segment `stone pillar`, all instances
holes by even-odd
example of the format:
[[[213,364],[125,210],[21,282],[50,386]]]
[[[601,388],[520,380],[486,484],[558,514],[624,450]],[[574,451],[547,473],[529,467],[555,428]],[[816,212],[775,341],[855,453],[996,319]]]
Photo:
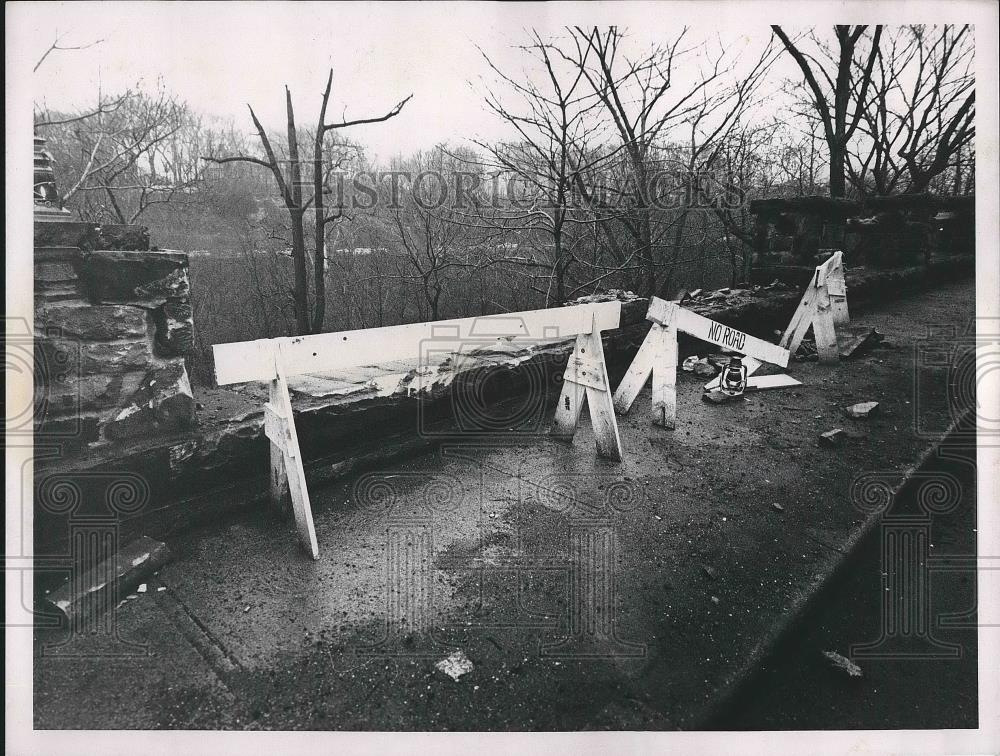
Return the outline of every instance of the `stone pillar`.
[[[42,148],[45,141],[36,139],[34,265],[35,299],[35,430],[37,443],[59,444],[66,453],[90,444],[171,433],[192,425],[195,405],[183,358],[193,347],[193,322],[189,297],[188,256],[181,252],[148,250],[148,234],[140,227],[101,226],[79,221],[59,205],[50,160]],[[130,247],[126,249],[107,249],[108,244]]]

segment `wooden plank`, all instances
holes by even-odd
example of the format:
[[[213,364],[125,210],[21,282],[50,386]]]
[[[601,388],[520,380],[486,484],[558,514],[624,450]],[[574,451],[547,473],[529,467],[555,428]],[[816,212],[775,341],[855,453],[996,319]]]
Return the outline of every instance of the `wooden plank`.
[[[850,322],[849,310],[847,300],[847,291],[845,274],[841,255],[837,265],[832,272],[827,282],[827,290],[830,297],[833,319],[836,326],[848,326]]]
[[[676,316],[676,325],[677,329],[701,340],[718,345],[760,360],[786,368],[791,355],[789,351],[777,345],[747,334],[683,308],[678,308]]]
[[[804,318],[810,324],[817,289],[811,282],[803,295],[797,308],[779,342],[779,346],[788,349],[791,354],[796,353],[801,337],[793,345],[792,341]]]
[[[330,372],[342,369],[408,358],[418,358],[428,348],[440,351],[451,346],[457,349],[466,342],[487,345],[492,341],[527,345],[534,342],[568,339],[589,331],[595,322],[599,331],[617,328],[620,324],[621,302],[601,302],[540,310],[295,337],[213,345],[217,385],[273,379],[274,352],[280,342],[284,355],[286,376]]]
[[[755,391],[772,390],[802,385],[802,382],[796,379],[791,376],[782,374],[783,375],[773,375],[753,377],[748,379],[747,386],[747,391]]]
[[[584,385],[566,379],[566,375],[571,369],[570,364],[578,353],[582,342],[586,346],[585,336],[578,334],[574,351],[564,375],[562,391],[558,400],[553,426],[550,431],[550,435],[560,440],[571,440],[575,434],[575,432],[586,396]]]
[[[269,439],[270,455],[270,500],[273,506],[280,512],[286,511],[290,505],[288,481],[285,465],[284,455],[289,446],[289,422],[280,412],[273,401],[277,399],[275,392],[281,389],[275,386],[272,389],[272,400],[264,405],[264,422],[265,436]],[[273,385],[278,381],[272,381]]]
[[[596,441],[597,452],[599,456],[619,462],[623,461],[623,451],[608,379],[601,335],[595,317],[592,332],[585,338],[587,353],[599,364],[605,389],[586,388],[586,394]]]
[[[821,364],[836,364],[839,360],[839,351],[837,343],[836,332],[832,311],[829,299],[824,292],[817,304],[815,313],[812,322],[818,356]]]
[[[652,407],[654,424],[671,430],[676,427],[676,390],[677,358],[677,328],[671,325],[660,329],[656,336],[656,356],[652,373]]]
[[[276,413],[287,420],[287,445],[282,451],[282,458],[287,478],[295,523],[300,543],[313,559],[318,559],[319,555],[309,496],[306,481],[283,363],[283,348],[279,343],[274,359],[273,371],[277,377],[271,383],[271,401]]]
[[[640,347],[621,382],[615,392],[613,399],[614,407],[619,414],[624,415],[628,413],[632,405],[651,375],[654,367],[654,361],[656,357],[656,338],[655,333],[663,329],[659,324],[654,323]]]
[[[802,340],[807,334],[813,323],[817,304],[821,290],[811,286],[807,291],[800,304],[800,308],[794,316],[782,339],[782,344],[787,346],[790,354],[795,354]]]
[[[601,364],[592,357],[580,357],[574,353],[567,366],[564,376],[564,380],[573,382],[588,388],[592,388],[600,390],[607,390],[608,386],[605,380]]]

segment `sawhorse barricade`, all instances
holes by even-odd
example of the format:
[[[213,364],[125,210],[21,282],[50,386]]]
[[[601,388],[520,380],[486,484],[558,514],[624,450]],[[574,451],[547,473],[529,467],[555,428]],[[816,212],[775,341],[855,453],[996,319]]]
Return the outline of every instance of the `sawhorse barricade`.
[[[621,414],[627,414],[638,395],[652,376],[652,400],[654,423],[668,429],[676,428],[676,373],[678,356],[677,333],[681,331],[703,341],[746,355],[749,373],[754,371],[761,363],[766,362],[787,367],[790,357],[789,350],[729,327],[686,309],[675,303],[652,296],[646,318],[654,323],[614,395],[614,407]]]
[[[347,369],[402,360],[423,359],[423,350],[429,347],[439,354],[454,343],[454,353],[461,353],[464,345],[480,349],[492,339],[505,344],[522,345],[576,338],[575,349],[567,365],[552,435],[563,440],[573,438],[585,400],[589,405],[598,453],[619,462],[622,457],[621,443],[613,408],[600,332],[620,327],[621,302],[604,302],[541,310],[304,336],[213,345],[217,382],[220,386],[253,381],[269,381],[269,398],[264,407],[264,431],[270,442],[271,499],[278,503],[289,493],[299,541],[314,560],[319,554],[310,502],[288,386],[288,378],[312,373],[335,373]]]
[[[843,263],[843,252],[837,251],[821,265],[817,266],[797,309],[778,344],[794,355],[811,327],[813,331],[819,360],[822,364],[836,364],[839,360],[839,353],[836,326],[844,326],[850,323],[847,301],[847,291]]]

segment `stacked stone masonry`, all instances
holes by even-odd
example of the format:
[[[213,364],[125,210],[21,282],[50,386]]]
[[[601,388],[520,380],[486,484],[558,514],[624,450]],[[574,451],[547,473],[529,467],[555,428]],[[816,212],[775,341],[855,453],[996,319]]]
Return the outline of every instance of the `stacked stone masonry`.
[[[57,441],[65,450],[174,432],[188,428],[194,423],[195,405],[184,359],[193,347],[193,323],[190,303],[187,254],[145,249],[94,249],[119,237],[82,222],[60,223],[36,223],[35,244],[36,439]],[[125,238],[142,240],[142,233],[126,228]]]

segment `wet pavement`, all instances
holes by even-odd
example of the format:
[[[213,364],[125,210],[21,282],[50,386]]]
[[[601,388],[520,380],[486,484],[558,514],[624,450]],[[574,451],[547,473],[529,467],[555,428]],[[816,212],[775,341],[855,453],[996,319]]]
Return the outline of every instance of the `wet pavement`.
[[[761,642],[838,563],[870,513],[865,492],[870,480],[896,480],[970,403],[955,350],[973,315],[974,285],[969,281],[853,313],[853,323],[875,325],[890,344],[837,367],[794,362],[788,370],[804,385],[718,406],[700,402],[702,379],[681,373],[678,384],[678,424],[673,432],[652,425],[648,387],[619,425],[627,458],[621,466],[597,458],[586,414],[572,446],[548,440],[552,406],[530,407],[544,397],[520,397],[492,410],[497,432],[445,438],[439,452],[360,474],[311,492],[321,558],[313,563],[298,548],[291,523],[261,511],[187,533],[168,544],[177,557],[93,636],[36,630],[35,723],[40,728],[460,729],[475,730],[673,729],[700,726],[719,695],[759,656]],[[472,662],[472,670],[455,681],[434,665],[458,649]],[[838,426],[850,432],[848,443],[834,450],[817,445],[818,434]],[[842,407],[873,399],[880,407],[867,421],[847,418]]]

